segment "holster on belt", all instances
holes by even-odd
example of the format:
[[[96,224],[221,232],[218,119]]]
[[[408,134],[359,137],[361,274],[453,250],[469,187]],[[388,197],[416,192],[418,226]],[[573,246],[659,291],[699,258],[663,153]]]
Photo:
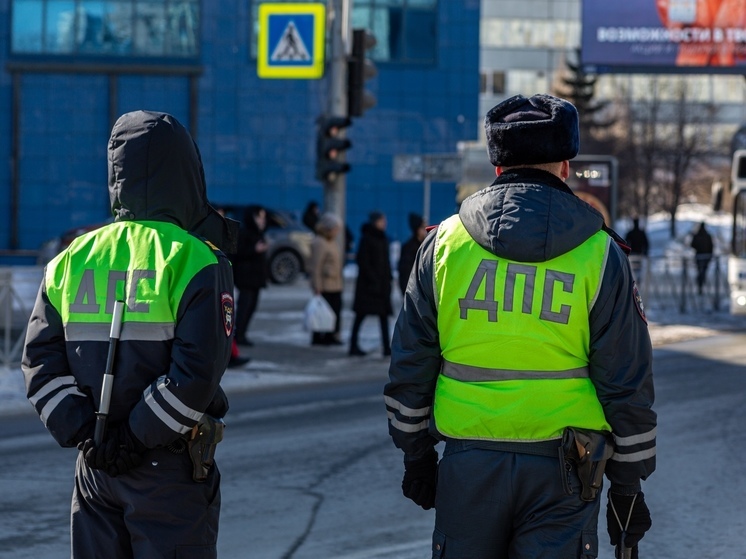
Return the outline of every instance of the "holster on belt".
[[[225,425],[224,421],[205,414],[198,424],[192,429],[190,438],[187,443],[188,452],[193,465],[193,480],[196,482],[205,482],[210,469],[214,463],[215,450],[218,443],[223,440]]]
[[[606,431],[599,431],[567,427],[563,433],[562,448],[565,458],[576,465],[579,478],[582,486],[581,499],[585,501],[594,501],[601,486],[606,463],[614,452],[614,444],[610,433]]]

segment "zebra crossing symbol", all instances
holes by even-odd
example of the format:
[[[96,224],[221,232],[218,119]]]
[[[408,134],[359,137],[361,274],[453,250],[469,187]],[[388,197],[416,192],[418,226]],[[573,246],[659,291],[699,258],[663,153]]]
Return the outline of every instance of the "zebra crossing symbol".
[[[270,58],[271,61],[309,61],[311,57],[292,19],[288,24],[279,42],[275,48]]]
[[[264,3],[259,5],[259,22],[257,72],[260,78],[309,79],[317,79],[323,77],[324,67],[325,26],[326,20],[325,16],[326,6],[321,3]]]

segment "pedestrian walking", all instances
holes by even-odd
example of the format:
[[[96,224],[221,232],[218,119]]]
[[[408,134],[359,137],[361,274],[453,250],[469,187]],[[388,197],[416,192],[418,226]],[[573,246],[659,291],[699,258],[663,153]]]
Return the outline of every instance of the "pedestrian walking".
[[[639,281],[642,275],[643,260],[647,258],[649,247],[649,242],[646,232],[640,228],[639,218],[633,218],[633,227],[626,233],[625,240],[631,252],[629,256],[634,278]]]
[[[405,292],[408,280],[415,261],[416,254],[426,235],[426,225],[422,216],[411,212],[408,216],[408,222],[412,235],[406,242],[402,245],[397,269],[399,286],[402,294]]]
[[[322,296],[329,304],[336,316],[334,332],[313,332],[311,344],[316,345],[339,345],[343,343],[340,337],[343,284],[342,269],[342,257],[337,238],[342,229],[342,220],[333,213],[323,213],[316,226],[316,235],[311,246],[310,271],[309,275],[311,287],[314,294]]]
[[[369,219],[361,228],[361,236],[356,257],[358,268],[353,305],[355,315],[350,338],[349,355],[354,356],[364,356],[368,353],[361,349],[358,342],[360,328],[365,317],[371,315],[379,318],[384,357],[391,355],[388,321],[388,317],[392,314],[391,295],[392,272],[389,257],[389,241],[386,235],[387,219],[383,212],[374,211],[369,214]]]
[[[315,232],[317,224],[321,214],[319,206],[317,202],[311,199],[308,203],[302,214],[302,221],[306,227],[308,227],[311,231]]]
[[[261,290],[267,286],[267,263],[266,256],[268,245],[264,235],[266,227],[266,209],[259,205],[249,205],[245,210],[239,237],[237,252],[231,256],[235,285],[238,292],[236,330],[235,336],[238,345],[249,346],[254,345],[248,336],[250,324],[259,302]]]
[[[646,232],[640,227],[639,218],[633,218],[633,228],[626,234],[625,239],[630,249],[630,255],[638,255],[647,256],[649,249],[649,241]]]
[[[690,245],[695,251],[695,261],[697,269],[697,279],[696,277],[698,292],[701,296],[703,292],[704,286],[706,282],[707,270],[712,259],[713,255],[714,246],[712,237],[706,228],[705,222],[701,222],[691,241]]]
[[[108,147],[109,194],[114,222],[80,237],[48,264],[28,325],[22,364],[27,395],[49,432],[62,447],[78,447],[71,511],[71,554],[76,559],[108,557],[126,558],[190,556],[216,557],[220,496],[220,475],[214,460],[215,445],[221,440],[228,403],[219,383],[229,360],[233,328],[233,283],[229,260],[218,247],[233,251],[237,231],[207,203],[202,163],[196,145],[187,131],[171,114],[137,111],[122,115],[114,125]],[[102,439],[93,436],[99,410]],[[114,383],[103,383],[105,370]],[[116,345],[109,341],[117,327]]]
[[[237,344],[235,338],[233,338],[231,346],[231,352],[229,361],[227,367],[230,368],[238,368],[243,366],[250,362],[250,358],[241,355]]]
[[[394,331],[389,381],[384,390],[391,438],[404,453],[403,494],[425,509],[436,507],[432,557],[467,557],[471,559],[564,559],[597,556],[597,527],[603,471],[610,482],[606,521],[612,545],[635,547],[652,524],[640,485],[655,469],[656,415],[653,411],[652,347],[643,310],[619,236],[605,227],[601,214],[577,198],[565,182],[579,147],[578,114],[572,103],[549,95],[517,96],[505,100],[486,114],[485,125],[490,160],[498,176],[492,185],[463,200],[458,213],[439,224],[420,248]],[[446,442],[440,463],[435,445]],[[623,533],[613,512],[622,520]]]

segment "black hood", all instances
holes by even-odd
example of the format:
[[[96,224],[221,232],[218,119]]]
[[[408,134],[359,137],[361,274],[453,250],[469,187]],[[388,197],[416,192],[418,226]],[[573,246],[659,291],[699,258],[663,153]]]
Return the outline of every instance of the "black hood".
[[[498,256],[522,262],[544,262],[572,250],[603,228],[603,218],[600,213],[575,195],[563,181],[552,174],[542,170],[526,168],[504,173],[489,187],[479,191],[464,200],[460,208],[459,215],[468,233],[479,245]]]
[[[134,111],[121,116],[113,127],[108,147],[108,181],[111,209],[116,221],[131,220],[148,220],[168,222],[204,237],[226,252],[234,252],[237,239],[237,223],[220,215],[207,201],[204,173],[199,151],[186,128],[169,114],[147,111]]]

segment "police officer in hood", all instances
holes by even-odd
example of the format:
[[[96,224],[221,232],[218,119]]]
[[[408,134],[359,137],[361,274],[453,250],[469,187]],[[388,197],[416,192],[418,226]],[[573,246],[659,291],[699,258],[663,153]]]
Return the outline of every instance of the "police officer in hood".
[[[229,404],[219,384],[229,359],[234,319],[231,265],[221,250],[233,252],[238,225],[222,217],[208,204],[200,153],[188,132],[172,115],[138,110],[121,116],[113,127],[108,148],[109,193],[114,222],[80,237],[47,265],[29,324],[22,364],[28,397],[48,430],[61,447],[78,447],[71,517],[72,556],[77,558],[112,557],[216,557],[221,477],[212,458]],[[125,302],[120,335],[113,363],[113,389],[102,442],[98,445],[93,437],[109,345],[110,328],[115,300]],[[195,449],[203,458],[192,460]]]
[[[391,437],[404,454],[403,494],[425,509],[436,508],[432,557],[467,557],[471,559],[563,559],[598,556],[597,526],[604,471],[608,480],[607,523],[612,546],[634,548],[652,524],[640,485],[655,469],[656,415],[651,408],[654,400],[651,343],[643,310],[619,236],[604,227],[602,216],[568,189],[569,162],[579,150],[578,114],[573,104],[549,95],[518,96],[505,100],[487,113],[485,123],[490,160],[498,176],[492,185],[465,199],[459,210],[430,233],[419,250],[394,332],[388,385],[384,388]],[[440,462],[435,445],[445,442]]]

